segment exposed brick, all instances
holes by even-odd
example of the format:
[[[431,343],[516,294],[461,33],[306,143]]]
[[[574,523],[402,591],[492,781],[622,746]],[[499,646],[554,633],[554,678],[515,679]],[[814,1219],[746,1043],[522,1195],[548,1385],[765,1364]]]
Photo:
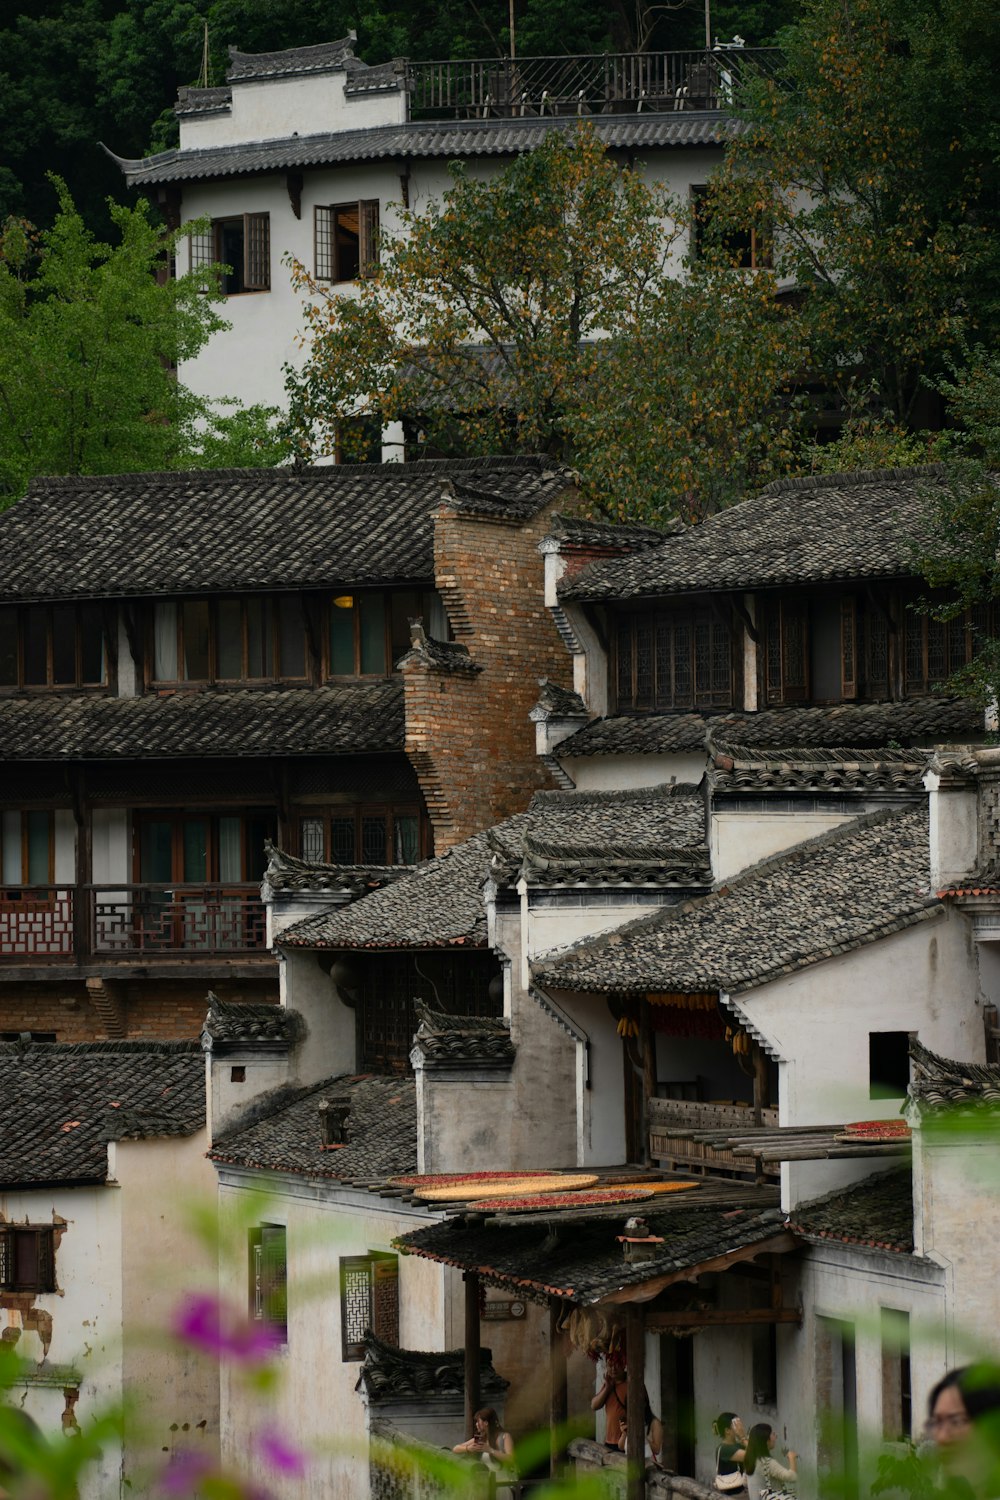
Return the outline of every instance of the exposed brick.
[[[93,1002],[92,987],[82,980],[65,982],[9,982],[0,987],[0,1031],[55,1032],[57,1042],[103,1040],[118,1036],[134,1039],[176,1040],[198,1038],[207,1010],[207,991],[210,986],[224,1000],[278,1004],[277,979],[228,981],[223,978],[211,980],[155,980],[133,979],[114,981],[124,1017],[124,1030],[110,1030],[107,1018]]]

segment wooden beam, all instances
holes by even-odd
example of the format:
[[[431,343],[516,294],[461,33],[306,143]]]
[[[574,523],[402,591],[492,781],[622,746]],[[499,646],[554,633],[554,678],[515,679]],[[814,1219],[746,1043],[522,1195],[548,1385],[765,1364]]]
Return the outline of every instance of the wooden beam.
[[[480,1408],[480,1279],[477,1273],[469,1271],[464,1274],[465,1292],[465,1330],[464,1363],[465,1417],[466,1436],[470,1438],[474,1435],[474,1412]]]
[[[646,1324],[650,1331],[661,1332],[677,1329],[728,1326],[791,1324],[802,1325],[802,1309],[779,1307],[732,1309],[708,1309],[703,1311],[647,1312]]]
[[[656,1040],[651,1023],[650,1007],[647,1001],[640,1001],[640,1040],[642,1063],[642,1143],[643,1161],[648,1165],[652,1165],[653,1159],[650,1148],[650,1100],[656,1096],[657,1073],[656,1068]]]
[[[787,1253],[801,1248],[800,1241],[788,1230],[768,1238],[768,1239],[728,1252],[674,1272],[655,1277],[647,1282],[626,1287],[600,1300],[597,1305],[604,1306],[648,1302],[669,1286],[686,1281],[694,1281],[705,1273],[725,1270],[742,1261],[754,1260],[761,1255]]]
[[[549,1466],[550,1478],[556,1480],[560,1473],[566,1439],[566,1426],[568,1418],[567,1374],[567,1357],[565,1336],[558,1327],[561,1310],[559,1299],[551,1298],[549,1305],[550,1407],[549,1417],[550,1433],[550,1449]]]
[[[627,1463],[626,1500],[645,1500],[645,1380],[644,1365],[645,1343],[645,1308],[630,1304],[626,1312],[626,1340],[627,1372],[626,1419]]]

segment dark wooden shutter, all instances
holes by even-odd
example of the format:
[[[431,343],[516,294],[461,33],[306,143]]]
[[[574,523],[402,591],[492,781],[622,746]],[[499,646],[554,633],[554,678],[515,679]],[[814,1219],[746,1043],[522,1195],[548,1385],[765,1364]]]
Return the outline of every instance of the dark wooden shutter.
[[[358,206],[359,230],[359,276],[364,277],[371,274],[372,270],[377,266],[379,258],[378,234],[379,230],[379,200],[360,200]]]
[[[255,213],[244,215],[244,287],[249,290],[270,290],[270,260],[269,213]]]
[[[283,1341],[287,1338],[287,1269],[286,1230],[284,1226],[264,1225],[261,1230],[260,1282],[264,1321],[279,1332]]]
[[[398,1256],[391,1253],[373,1252],[371,1259],[371,1327],[376,1337],[386,1344],[398,1347],[399,1343]]]
[[[854,699],[858,697],[857,644],[857,615],[856,602],[852,595],[841,598],[840,607],[841,675],[841,697],[845,700]]]

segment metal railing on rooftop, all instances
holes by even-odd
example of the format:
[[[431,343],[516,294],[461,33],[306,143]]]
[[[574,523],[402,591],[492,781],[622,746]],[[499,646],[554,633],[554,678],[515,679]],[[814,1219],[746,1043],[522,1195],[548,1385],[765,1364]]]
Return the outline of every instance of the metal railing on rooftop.
[[[729,46],[683,51],[407,62],[410,119],[482,119],[726,109],[731,105],[748,77],[776,71],[782,53],[778,49]]]

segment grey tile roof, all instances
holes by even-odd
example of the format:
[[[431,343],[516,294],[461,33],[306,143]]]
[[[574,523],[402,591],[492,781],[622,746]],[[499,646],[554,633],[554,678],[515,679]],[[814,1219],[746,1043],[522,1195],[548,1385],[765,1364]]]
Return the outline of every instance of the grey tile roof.
[[[648,1203],[641,1204],[642,1216],[653,1235],[664,1237],[656,1259],[639,1264],[626,1264],[617,1237],[631,1210],[624,1204],[619,1217],[588,1218],[584,1210],[563,1221],[554,1235],[543,1217],[520,1223],[452,1220],[426,1226],[400,1237],[396,1242],[402,1250],[479,1273],[488,1284],[542,1301],[553,1294],[577,1304],[589,1305],[625,1287],[698,1265],[705,1260],[764,1241],[781,1232],[783,1217],[779,1209],[734,1208],[732,1204],[695,1205],[678,1201],[674,1208],[651,1209]]]
[[[203,1039],[211,1043],[211,1051],[218,1053],[231,1046],[264,1045],[270,1049],[286,1050],[297,1043],[304,1034],[304,1027],[299,1014],[280,1005],[260,1002],[252,1003],[224,1001],[210,991],[208,995],[209,1009],[203,1027]]]
[[[267,589],[375,585],[399,581],[433,583],[432,511],[441,500],[446,481],[461,476],[487,484],[499,510],[508,505],[512,515],[533,514],[572,483],[572,475],[547,458],[530,456],[290,469],[201,471],[35,480],[25,498],[0,516],[0,599],[14,600],[205,593],[226,589]]]
[[[749,589],[818,581],[915,575],[915,549],[934,537],[934,519],[926,494],[944,485],[944,466],[928,465],[915,468],[817,476],[776,482],[759,496],[735,505],[655,549],[627,559],[595,563],[567,582],[561,591],[565,598],[613,600],[706,590]]]
[[[0,697],[0,756],[7,761],[150,759],[183,756],[232,756],[319,755],[402,750],[404,737],[403,687],[400,679],[370,681],[316,688],[179,691],[168,695],[148,694],[135,698],[79,695]]]
[[[226,78],[228,82],[302,76],[333,71],[343,71],[347,59],[352,59],[356,38],[353,34],[339,40],[271,52],[247,54],[232,46],[228,48],[230,63]]]
[[[723,740],[712,740],[710,748],[714,765],[710,775],[713,795],[802,792],[817,793],[905,793],[924,794],[923,778],[929,761],[929,753],[852,748],[776,747],[736,744]]]
[[[366,1182],[416,1171],[417,1145],[415,1086],[412,1079],[355,1075],[332,1078],[307,1088],[288,1091],[262,1103],[253,1123],[240,1127],[216,1142],[209,1155],[213,1161],[268,1172],[287,1172],[309,1177]],[[331,1094],[350,1097],[351,1107],[347,1120],[349,1142],[345,1146],[323,1146],[319,1103]]]
[[[412,868],[392,885],[338,911],[307,918],[286,928],[279,937],[282,946],[314,948],[370,948],[485,947],[488,936],[482,890],[489,873],[491,850],[485,834],[478,834],[437,857]],[[525,815],[519,815],[499,826],[506,829],[518,825]]]
[[[535,793],[522,826],[512,829],[505,826],[489,831],[487,836],[495,854],[491,873],[498,883],[510,884],[522,878],[535,885],[648,883],[694,886],[711,882],[711,871],[707,842],[705,797],[699,788],[683,784],[671,784],[658,787],[609,791],[547,791]]]
[[[178,99],[174,106],[174,113],[181,117],[218,113],[228,110],[231,104],[232,92],[228,86],[206,88],[184,87],[179,89]]]
[[[117,1041],[74,1044],[0,1043],[0,1092],[3,1126],[0,1136],[0,1186],[27,1186],[76,1181],[104,1182],[108,1173],[107,1144],[113,1139],[191,1135],[205,1125],[205,1063],[198,1042],[163,1042]]]
[[[619,991],[740,992],[870,942],[931,915],[941,905],[928,888],[928,823],[926,805],[861,817],[750,868],[714,892],[628,924],[608,934],[537,959],[533,967],[535,982],[554,988],[604,992]]]
[[[413,624],[411,628],[411,648],[395,663],[400,669],[405,664],[419,664],[431,670],[454,674],[474,675],[485,669],[471,657],[467,646],[458,642],[443,642],[427,636],[421,624]]]
[[[554,130],[573,130],[577,124],[575,116],[451,122],[411,122],[224,146],[167,150],[143,159],[125,159],[108,152],[123,172],[129,187],[220,178],[361,161],[433,158],[444,159],[514,155],[533,150]],[[684,112],[653,115],[595,117],[592,122],[598,136],[608,149],[639,152],[681,148],[722,146],[733,127],[716,112]]]
[[[530,715],[532,719],[547,717],[571,717],[588,718],[588,711],[580,694],[544,678],[539,680],[540,691],[538,700]]]
[[[365,1339],[365,1354],[358,1385],[363,1385],[372,1404],[406,1398],[415,1399],[446,1394],[464,1395],[464,1350],[427,1352],[391,1347],[370,1334]],[[510,1383],[493,1368],[491,1350],[480,1347],[479,1392],[485,1404],[502,1398]]]
[[[509,1066],[514,1060],[516,1049],[511,1039],[509,1022],[504,1019],[464,1015],[453,1015],[434,1010],[418,1000],[414,1006],[420,1022],[415,1037],[415,1045],[428,1059],[439,1062],[478,1061]]]
[[[549,534],[572,547],[591,548],[608,548],[618,552],[647,550],[662,543],[669,536],[676,535],[684,529],[680,523],[658,528],[557,514],[552,517]]]
[[[909,1044],[913,1070],[909,1093],[924,1108],[988,1110],[995,1112],[1000,1104],[1000,1065],[967,1063],[947,1058],[934,1053],[913,1038]]]
[[[287,891],[333,891],[356,897],[369,894],[406,874],[406,866],[335,865],[299,859],[278,848],[270,840],[265,840],[268,863],[265,878],[272,892]]]
[[[911,1172],[908,1164],[904,1169],[877,1174],[848,1189],[836,1191],[812,1202],[800,1205],[789,1214],[787,1222],[793,1231],[810,1241],[833,1240],[869,1248],[902,1253],[913,1253],[913,1212]]]
[[[857,703],[778,708],[713,714],[691,713],[614,716],[591,723],[558,744],[558,757],[610,755],[653,755],[705,749],[710,736],[760,746],[880,748],[889,744],[928,746],[941,741],[984,736],[982,715],[969,700],[936,696],[895,702]]]

